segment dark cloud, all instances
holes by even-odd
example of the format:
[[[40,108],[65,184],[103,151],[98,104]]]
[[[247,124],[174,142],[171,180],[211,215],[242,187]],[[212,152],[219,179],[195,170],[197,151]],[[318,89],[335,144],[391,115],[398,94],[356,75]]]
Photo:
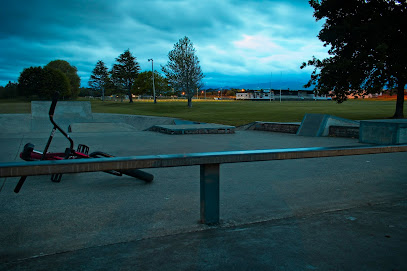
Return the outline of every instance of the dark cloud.
[[[46,0],[36,1],[13,1],[4,6],[0,12],[0,86],[9,81],[16,81],[20,72],[25,68],[32,66],[42,66],[55,59],[64,59],[77,67],[82,80],[82,85],[86,85],[91,71],[98,60],[104,60],[110,68],[118,54],[129,48],[137,58],[142,69],[150,69],[147,58],[154,58],[157,67],[166,63],[167,54],[178,40],[184,36],[189,36],[194,43],[204,71],[211,74],[210,79],[227,75],[256,80],[254,75],[267,74],[274,69],[296,70],[301,62],[315,55],[323,54],[323,48],[316,38],[320,25],[312,17],[312,10],[306,1],[264,1],[216,0],[201,1],[183,0],[175,1],[162,0],[140,1],[124,0],[118,1]],[[222,80],[218,78],[212,82]]]

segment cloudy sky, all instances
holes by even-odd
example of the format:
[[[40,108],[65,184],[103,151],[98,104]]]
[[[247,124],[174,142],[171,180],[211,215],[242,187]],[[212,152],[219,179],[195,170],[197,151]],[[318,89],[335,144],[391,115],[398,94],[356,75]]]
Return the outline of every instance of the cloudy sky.
[[[207,87],[238,86],[244,84],[257,84],[271,82],[274,87],[281,82],[286,82],[286,87],[296,87],[308,81],[311,68],[300,71],[299,66],[314,55],[321,58],[326,57],[327,50],[316,37],[323,24],[312,17],[313,11],[306,0],[293,0],[289,1],[277,0],[262,1],[226,0],[205,0],[201,1],[189,0],[120,0],[116,1],[98,0],[25,0],[7,2],[0,11],[0,85],[4,86],[9,81],[17,81],[22,69],[32,66],[43,66],[53,60],[62,59],[77,67],[82,86],[87,86],[89,77],[98,60],[103,60],[110,69],[118,56],[128,48],[136,56],[142,70],[152,70],[148,58],[154,58],[154,68],[160,71],[160,65],[165,65],[168,59],[167,55],[177,41],[187,35],[193,42],[205,76],[204,82]]]

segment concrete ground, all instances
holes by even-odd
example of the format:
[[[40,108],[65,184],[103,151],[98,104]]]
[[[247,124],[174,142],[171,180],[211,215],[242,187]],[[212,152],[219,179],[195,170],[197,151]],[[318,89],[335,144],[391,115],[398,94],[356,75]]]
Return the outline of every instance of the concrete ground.
[[[60,183],[52,183],[47,176],[29,177],[18,195],[13,192],[18,178],[1,178],[0,207],[0,270],[248,270],[407,270],[407,188],[405,164],[407,153],[386,154],[231,164],[221,165],[220,226],[207,226],[199,223],[199,166],[189,167],[151,169],[145,170],[155,175],[155,180],[148,184],[130,177],[118,177],[102,173],[66,174]],[[146,131],[124,132],[70,133],[76,144],[87,144],[93,151],[100,150],[119,156],[258,149],[360,145],[356,139],[317,137],[305,137],[288,134],[254,131],[238,131],[234,134],[170,135]],[[44,146],[50,131],[14,133],[15,129],[1,129],[0,134],[0,162],[19,161],[18,155],[25,143],[33,142],[40,151]],[[51,150],[63,150],[68,144],[64,138],[57,136],[53,142]],[[17,127],[22,123],[13,123]]]

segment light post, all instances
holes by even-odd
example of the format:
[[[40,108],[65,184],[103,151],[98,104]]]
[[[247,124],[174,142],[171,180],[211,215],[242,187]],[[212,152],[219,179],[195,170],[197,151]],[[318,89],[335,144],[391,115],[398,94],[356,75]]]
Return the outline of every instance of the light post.
[[[153,60],[152,58],[147,60],[150,62],[151,60],[152,64],[152,76],[153,86],[153,90],[154,104],[156,103],[156,96],[155,91],[154,76],[154,69],[153,64]]]
[[[271,94],[272,88],[272,73],[271,71],[270,82],[270,93],[269,91],[270,103],[272,100]]]
[[[281,102],[281,82],[282,76],[282,72],[280,72],[280,104]]]

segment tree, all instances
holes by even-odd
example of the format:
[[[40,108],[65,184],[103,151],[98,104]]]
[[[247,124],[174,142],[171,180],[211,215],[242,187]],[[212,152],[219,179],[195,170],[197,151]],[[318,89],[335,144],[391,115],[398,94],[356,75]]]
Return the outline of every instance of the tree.
[[[1,86],[0,87],[0,97],[1,99],[6,98],[6,99],[19,97],[18,96],[18,83],[13,82],[9,81],[7,85],[5,87]]]
[[[302,64],[301,68],[308,66],[315,66],[310,80],[304,87],[315,85],[316,94],[330,94],[339,103],[344,102],[349,94],[362,95],[381,92],[383,88],[397,89],[397,100],[394,118],[403,118],[404,94],[404,88],[407,82],[407,55],[405,51],[407,47],[407,2],[395,0],[351,0],[347,1],[333,0],[310,0],[310,4],[314,9],[314,17],[318,20],[326,19],[322,29],[317,37],[324,42],[324,46],[330,46],[328,52],[331,57],[321,60],[314,58]]]
[[[156,71],[154,72],[156,95],[162,95],[167,96],[171,95],[171,88],[169,82],[166,77],[162,76],[161,74]]]
[[[165,74],[171,86],[186,93],[188,101],[188,107],[192,107],[192,98],[194,94],[194,90],[203,86],[202,81],[201,81],[204,77],[203,73],[202,73],[198,58],[195,54],[195,49],[192,43],[189,38],[185,36],[185,37],[180,39],[174,46],[174,49],[169,52],[168,55],[169,60],[165,66],[162,66],[162,70]]]
[[[60,71],[55,69],[49,68],[35,67],[31,67],[23,70],[19,77],[18,82],[18,91],[24,96],[29,98],[37,96],[42,99],[48,99],[52,98],[55,92],[57,91],[66,96],[70,91],[70,86],[69,81],[66,75]]]
[[[133,86],[133,91],[135,94],[142,95],[144,94],[153,95],[152,82],[152,72],[150,71],[146,71],[139,73],[137,78]],[[165,95],[169,93],[170,89],[169,85],[168,87],[168,82],[165,77],[164,77],[156,71],[154,71],[154,72],[156,95],[161,95],[159,94]]]
[[[236,94],[234,90],[227,90],[225,95],[228,96],[236,96]]]
[[[152,95],[152,72],[150,71],[143,71],[138,74],[137,78],[134,83],[133,88],[133,92],[138,95],[145,95],[149,94]]]
[[[28,97],[35,95],[38,95],[38,91],[43,88],[42,87],[44,79],[43,78],[43,68],[39,66],[40,67],[35,67],[25,68],[21,73],[18,79],[18,89],[19,93],[23,96]]]
[[[6,97],[4,98],[16,98],[18,95],[18,83],[9,81],[7,85],[5,87]]]
[[[39,95],[44,98],[50,99],[53,98],[55,92],[59,92],[61,96],[69,98],[73,96],[68,95],[70,94],[71,87],[69,78],[61,71],[56,69],[44,67],[43,71],[44,75],[43,76],[43,82],[42,87],[39,92]]]
[[[92,89],[90,88],[80,87],[80,90],[79,97],[93,96],[92,91]]]
[[[104,101],[105,87],[107,86],[109,79],[109,75],[108,70],[103,61],[99,60],[93,70],[88,83],[90,87],[97,91],[100,91],[102,95],[102,101]]]
[[[66,97],[71,97],[75,98],[79,96],[80,79],[77,73],[77,69],[75,66],[71,66],[68,61],[62,60],[55,60],[50,62],[44,67],[46,68],[50,68],[58,70],[65,74],[69,81],[70,87],[68,92],[66,96],[61,93],[61,95],[65,96]]]
[[[112,79],[115,85],[120,89],[127,92],[131,104],[133,102],[132,97],[131,89],[133,84],[136,79],[140,69],[139,63],[136,61],[136,57],[133,56],[129,50],[127,50],[119,56],[116,60],[118,63],[113,65],[112,72],[111,70]]]

